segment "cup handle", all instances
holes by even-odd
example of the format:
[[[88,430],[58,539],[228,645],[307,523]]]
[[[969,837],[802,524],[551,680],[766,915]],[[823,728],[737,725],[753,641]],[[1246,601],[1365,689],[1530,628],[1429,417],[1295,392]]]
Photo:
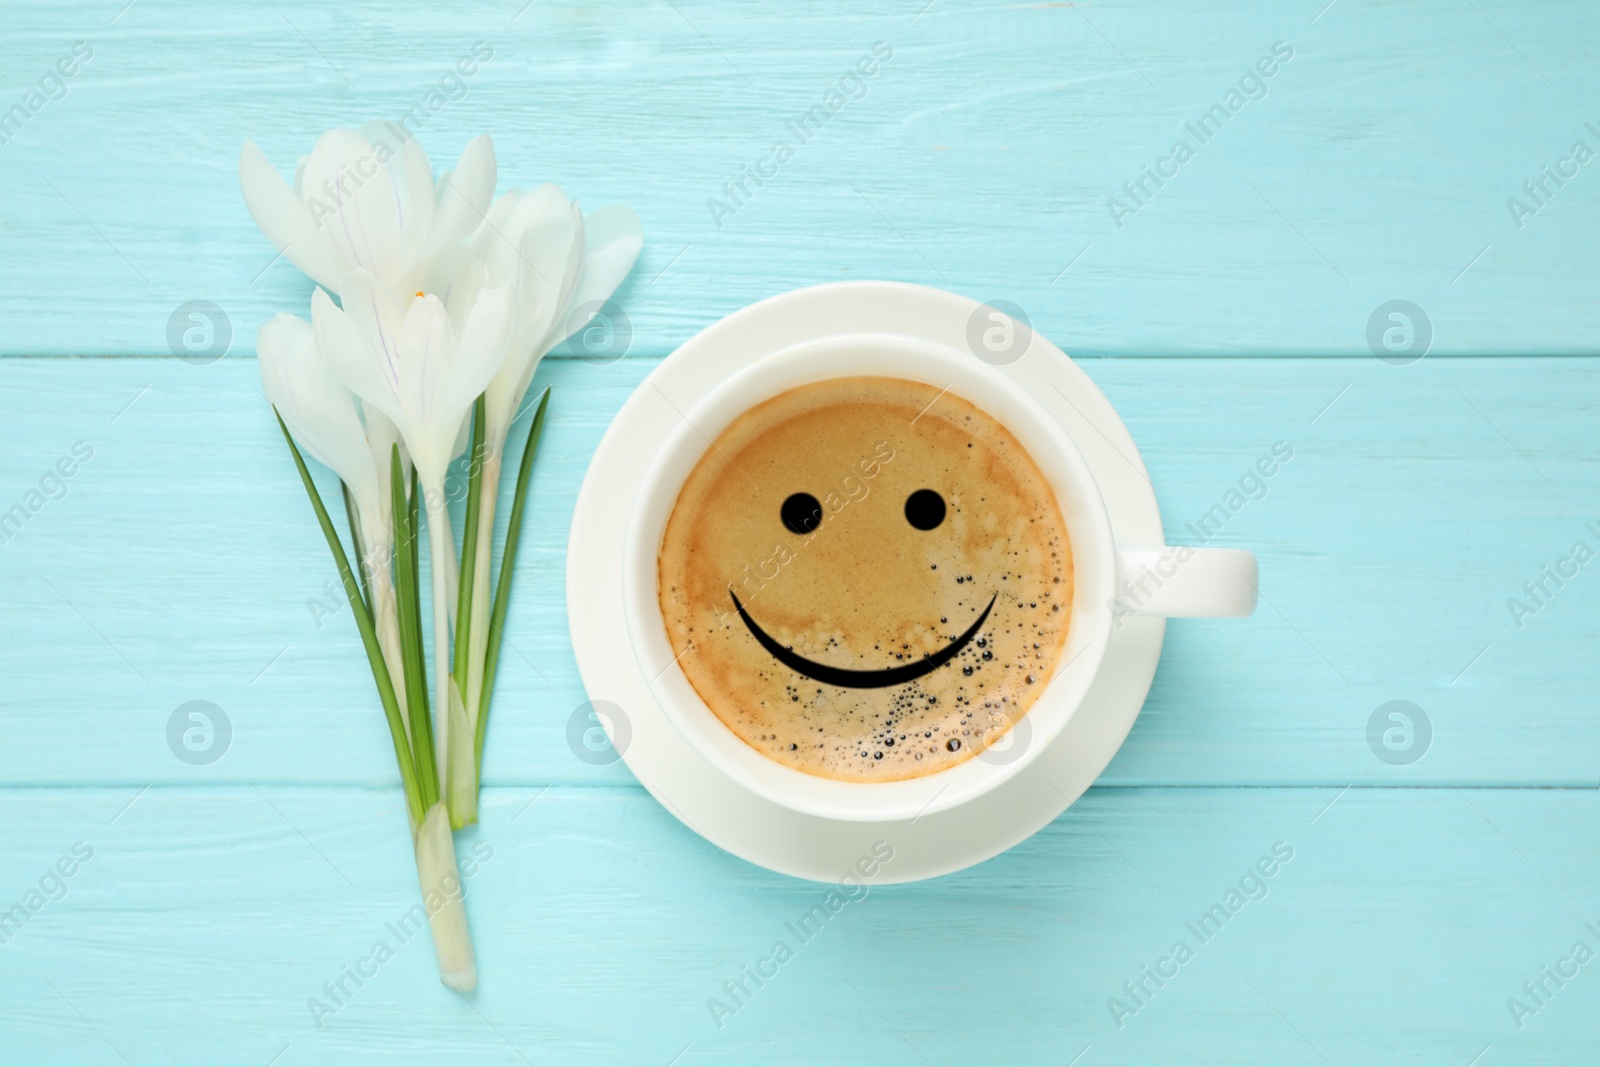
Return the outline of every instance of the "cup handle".
[[[1129,615],[1175,618],[1235,618],[1252,616],[1257,602],[1258,560],[1250,550],[1177,546],[1150,547],[1117,546],[1118,573],[1112,608],[1117,617]]]

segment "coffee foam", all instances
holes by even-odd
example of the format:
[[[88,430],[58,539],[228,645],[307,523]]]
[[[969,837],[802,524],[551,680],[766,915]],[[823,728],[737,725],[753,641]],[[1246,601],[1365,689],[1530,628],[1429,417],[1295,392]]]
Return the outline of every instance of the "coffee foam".
[[[667,523],[658,563],[660,608],[678,665],[712,712],[744,741],[774,760],[810,774],[847,781],[881,782],[924,776],[972,758],[999,737],[1030,708],[1055,671],[1071,616],[1073,571],[1065,523],[1046,479],[1012,435],[974,405],[935,386],[893,378],[852,377],[803,386],[753,407],[717,437],[686,480]],[[760,643],[750,624],[762,629],[782,650],[828,668],[872,672],[914,666],[950,647],[992,603],[987,619],[953,659],[913,680],[879,689],[829,684],[786,665]],[[906,499],[919,490],[933,490],[945,503],[944,519],[931,529],[917,529],[907,518]],[[795,533],[783,521],[785,500],[802,492],[816,499],[823,517],[808,533]]]

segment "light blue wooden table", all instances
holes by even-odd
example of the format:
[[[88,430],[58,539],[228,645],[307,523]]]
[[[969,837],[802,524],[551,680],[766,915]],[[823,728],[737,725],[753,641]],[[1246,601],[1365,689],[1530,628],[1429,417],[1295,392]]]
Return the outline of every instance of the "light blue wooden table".
[[[0,512],[23,503],[28,520],[0,543],[0,906],[29,913],[0,939],[0,1060],[8,1064],[703,1063],[1459,1065],[1597,1063],[1600,1045],[1600,572],[1600,498],[1600,7],[1479,0],[968,5],[922,0],[822,8],[725,2],[424,4],[8,3],[0,59]],[[719,1028],[706,1004],[825,892],[722,855],[657,806],[620,765],[591,766],[567,747],[566,722],[583,697],[565,630],[564,534],[587,459],[616,409],[659,359],[701,326],[750,301],[807,283],[896,278],[1014,302],[1106,390],[1142,447],[1175,539],[1280,441],[1294,456],[1216,535],[1261,554],[1264,604],[1249,623],[1174,623],[1151,698],[1124,749],[1084,800],[1020,848],[934,883],[870,890]],[[237,150],[250,137],[284,167],[325,127],[407,115],[438,162],[480,131],[495,135],[504,187],[557,178],[587,205],[634,205],[648,245],[620,300],[632,322],[628,357],[606,366],[552,359],[539,379],[555,387],[488,751],[483,821],[460,845],[490,856],[467,882],[483,987],[467,1001],[438,985],[430,946],[410,942],[319,1025],[307,1005],[368,953],[417,894],[393,765],[353,627],[327,590],[333,573],[263,400],[251,354],[258,321],[305,305],[310,285],[258,238],[236,191]],[[191,766],[167,747],[168,717],[190,699],[224,708],[232,734],[221,760]],[[168,319],[194,299],[218,304],[232,329],[226,357],[205,366],[173,358]],[[1392,300],[1411,301],[1429,338],[1426,358],[1369,345],[1369,320]],[[1274,847],[1293,854],[1215,937],[1188,930]],[[1369,719],[1393,699],[1422,710],[1407,753],[1369,742]],[[839,88],[844,106],[801,141],[788,123]],[[840,77],[879,42],[893,54],[861,87]],[[792,151],[764,185],[736,185],[783,141]],[[1182,939],[1194,953],[1161,985],[1147,975]],[[469,79],[448,74],[478,41],[494,53]]]

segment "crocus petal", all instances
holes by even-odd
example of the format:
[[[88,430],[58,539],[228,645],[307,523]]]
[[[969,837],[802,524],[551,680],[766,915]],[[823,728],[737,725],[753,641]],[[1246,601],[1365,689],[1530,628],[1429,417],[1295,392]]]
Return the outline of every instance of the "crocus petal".
[[[558,307],[564,311],[572,307],[572,296],[577,286],[582,270],[585,245],[585,222],[579,205],[574,201],[569,207],[573,236],[573,240],[567,251],[567,258],[562,274],[562,286]],[[555,327],[560,328],[562,321],[558,315]]]
[[[405,174],[404,185],[410,212],[408,229],[415,243],[415,253],[422,256],[427,250],[427,243],[432,233],[436,208],[436,193],[431,165],[426,154],[418,142],[413,137],[405,143],[399,164]]]
[[[411,301],[399,329],[401,357],[401,401],[413,417],[400,425],[422,481],[431,487],[443,478],[466,408],[455,403],[451,388],[455,358],[455,337],[448,313],[438,297],[429,295]]]
[[[601,208],[584,218],[585,247],[583,270],[579,283],[568,304],[573,308],[609,299],[632,269],[642,248],[642,230],[636,214],[626,206],[617,205]]]
[[[458,344],[447,395],[449,402],[467,409],[486,388],[503,362],[513,316],[512,294],[507,289],[486,289],[481,293],[463,327]]]
[[[487,247],[482,253],[499,285],[509,285],[531,262],[524,256],[524,238],[529,229],[535,227],[549,227],[563,221],[563,216],[571,211],[571,201],[556,183],[546,183],[525,194],[518,194],[512,202],[505,218],[493,232],[481,228],[477,239]],[[560,281],[551,271],[542,267],[536,272],[540,281],[546,284],[555,284]],[[550,262],[559,264],[562,254],[559,250],[547,252],[541,248],[540,252]]]
[[[356,271],[347,283],[346,310],[336,306],[324,290],[318,289],[312,298],[312,320],[318,344],[335,376],[362,401],[391,420],[403,435],[411,416],[400,400],[400,351],[392,324],[385,328],[384,294],[366,272]]]
[[[304,452],[334,470],[351,491],[363,515],[376,515],[379,499],[376,464],[353,396],[333,375],[317,345],[312,325],[296,317],[281,312],[261,327],[258,340],[258,361],[265,393]]]
[[[400,326],[401,350],[401,386],[408,396],[422,402],[411,407],[419,413],[429,413],[433,406],[444,403],[453,369],[454,331],[444,303],[435,295],[430,294],[414,299],[407,304]]]
[[[484,290],[490,287],[488,272],[482,260],[468,253],[464,260],[458,258],[447,277],[441,279],[436,276],[433,287],[443,301],[453,321],[458,324],[464,323]],[[457,245],[451,247],[458,252],[465,252],[465,246]]]
[[[387,283],[395,281],[413,256],[404,226],[403,211],[388,167],[388,148],[380,152],[367,138],[352,130],[330,130],[319,139],[307,163],[303,181],[307,210],[321,233],[348,268],[365,268]]]
[[[642,248],[642,235],[637,217],[632,210],[624,206],[613,206],[600,209],[584,218],[584,255],[581,273],[559,316],[553,319],[549,332],[538,346],[542,355],[585,327],[631,271]],[[518,401],[531,382],[531,372],[521,384]]]
[[[469,447],[471,426],[468,415],[478,396],[486,391],[489,382],[505,359],[506,347],[515,319],[515,305],[508,290],[490,289],[482,292],[470,310],[456,350],[456,359],[439,410],[439,417],[444,424],[454,420],[459,428],[449,453],[450,460],[462,454]]]
[[[431,230],[435,195],[434,181],[426,153],[414,137],[390,120],[364,122],[359,132],[383,158],[395,196],[395,205],[406,247],[405,253],[409,263],[421,256],[423,244]]]
[[[483,222],[491,203],[496,179],[496,163],[491,139],[485,135],[480,135],[468,144],[455,168],[444,175],[438,183],[433,224],[423,252],[430,252],[465,239]]]
[[[332,287],[344,275],[344,268],[328,246],[302,203],[253,142],[246,142],[241,152],[240,165],[240,185],[246,205],[261,231],[293,264],[319,284]]]
[[[536,323],[527,339],[530,346],[549,329],[549,321],[560,309],[563,295],[570,283],[568,276],[581,256],[579,222],[571,204],[557,186],[549,185],[534,191],[519,206],[510,223],[510,232],[517,235],[517,244],[506,263],[507,273],[495,280],[499,285],[516,284],[521,311]]]
[[[402,331],[403,388],[415,390],[413,410],[418,414],[411,427],[402,427],[424,482],[435,485],[443,478],[472,405],[500,363],[511,318],[511,295],[504,290],[485,290],[472,307],[458,338],[453,329],[451,317],[441,300],[431,294],[414,300],[407,310]]]
[[[514,215],[527,198],[517,190],[494,199],[481,224],[465,242],[473,253],[485,261],[489,275],[499,284],[509,284],[516,274],[515,262],[517,253],[516,241],[508,237]]]
[[[386,531],[390,529],[389,523],[391,496],[391,470],[394,444],[401,444],[403,457],[405,452],[398,429],[393,420],[374,407],[357,398],[356,403],[361,412],[366,431],[368,444],[376,465],[380,505],[381,530]],[[389,533],[383,533],[381,540],[386,543],[393,538]],[[374,539],[369,535],[369,543]]]
[[[452,461],[466,452],[471,442],[471,423],[469,419],[463,418],[450,452],[450,457]]]
[[[545,186],[526,197],[511,224],[512,231],[522,226],[517,262],[517,296],[516,319],[503,364],[487,391],[488,422],[495,433],[503,432],[531,381],[540,358],[549,347],[544,340],[551,331],[582,263],[581,215],[555,186]]]
[[[593,309],[578,309],[573,300],[582,270],[585,239],[583,215],[577,203],[569,205],[568,222],[570,237],[565,262],[560,273],[561,284],[553,313],[531,324],[534,328],[543,327],[543,334],[534,334],[539,339],[532,344],[531,353],[510,393],[510,406],[518,405],[529,387],[541,358],[560,340],[588,324]]]

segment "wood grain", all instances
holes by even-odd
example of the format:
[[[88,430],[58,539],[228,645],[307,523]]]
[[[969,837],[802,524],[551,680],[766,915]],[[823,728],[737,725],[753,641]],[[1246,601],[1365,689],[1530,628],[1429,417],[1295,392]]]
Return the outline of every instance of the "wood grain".
[[[1600,837],[1600,800],[1592,790],[1281,789],[1097,789],[1037,837],[977,869],[924,884],[869,888],[803,941],[787,928],[825,900],[828,887],[781,878],[718,852],[633,788],[489,789],[481,828],[461,835],[460,852],[489,853],[466,884],[484,984],[469,1003],[439,987],[429,946],[390,931],[416,898],[398,790],[157,786],[134,800],[134,789],[5,790],[14,821],[0,864],[0,901],[20,898],[77,840],[95,854],[0,950],[8,1058],[28,1063],[214,1062],[346,1063],[671,1063],[833,1062],[1066,1064],[1088,1047],[1081,1064],[1464,1064],[1492,1045],[1483,1063],[1567,1064],[1591,1038],[1600,992],[1589,962],[1518,1029],[1505,1002],[1582,940],[1595,948],[1600,860],[1590,843]],[[717,1027],[707,1002],[761,959],[784,939],[794,956]],[[1108,1002],[1183,940],[1195,955],[1117,1027]],[[1277,846],[1293,856],[1247,889],[1254,896],[1203,942],[1188,929]],[[334,1003],[322,987],[368,958],[382,939],[395,955]],[[334,1010],[318,1029],[309,999]]]
[[[303,0],[256,7],[139,1],[112,21],[126,0],[62,6],[34,0],[10,6],[3,59],[12,100],[81,38],[95,57],[1,149],[0,352],[168,354],[167,320],[187,300],[211,299],[229,314],[236,352],[252,352],[256,325],[277,310],[306,306],[308,283],[257,235],[236,190],[239,145],[252,138],[287,172],[324,128],[410,114],[479,40],[495,55],[415,129],[441,168],[478,132],[495,135],[504,187],[556,179],[586,204],[630,203],[642,216],[647,251],[622,297],[639,351],[660,355],[715,318],[756,299],[802,285],[853,277],[910,280],[1014,302],[1072,354],[1346,354],[1367,352],[1367,320],[1383,301],[1406,298],[1426,309],[1439,353],[1558,354],[1596,351],[1600,164],[1586,165],[1519,226],[1506,204],[1581,139],[1598,152],[1600,9],[1584,0],[1544,4],[1417,2],[1262,3],[962,4],[880,0],[817,16],[779,6],[724,3],[537,5],[479,0],[438,10],[363,0],[329,11]],[[1281,41],[1294,55],[1205,144],[1186,130]],[[804,142],[788,129],[881,40],[894,56]],[[1114,219],[1108,204],[1184,138],[1195,154],[1159,190],[1148,180],[1136,214]],[[727,217],[707,205],[773,152],[782,140],[794,155]]]

